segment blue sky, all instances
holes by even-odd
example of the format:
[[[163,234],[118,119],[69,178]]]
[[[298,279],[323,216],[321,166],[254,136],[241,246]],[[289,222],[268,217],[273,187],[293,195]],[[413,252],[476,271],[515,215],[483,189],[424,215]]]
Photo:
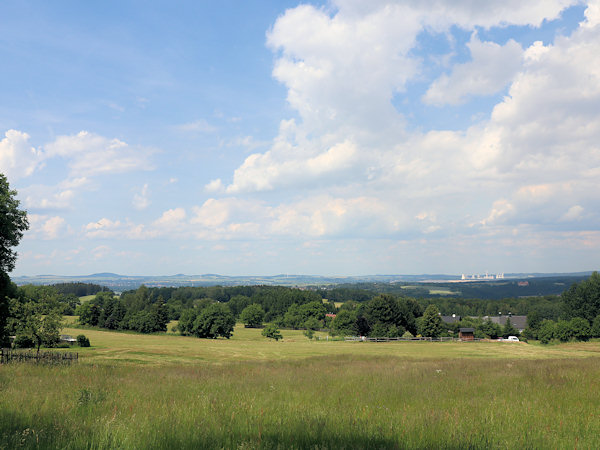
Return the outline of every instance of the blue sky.
[[[126,274],[217,273],[235,275],[294,273],[329,275],[573,271],[598,269],[600,239],[600,3],[562,0],[486,2],[485,6],[468,1],[334,0],[326,2],[257,1],[245,2],[79,2],[5,1],[0,6],[0,165],[29,215],[31,226],[20,244],[16,274],[82,274],[108,271]]]

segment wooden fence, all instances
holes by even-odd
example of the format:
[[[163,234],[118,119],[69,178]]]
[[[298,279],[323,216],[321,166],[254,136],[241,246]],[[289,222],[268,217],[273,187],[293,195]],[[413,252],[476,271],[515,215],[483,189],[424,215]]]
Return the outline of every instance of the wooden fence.
[[[440,337],[436,338],[428,337],[375,337],[353,336],[346,336],[345,341],[377,342],[404,341],[435,341],[439,342],[450,341],[462,341],[461,339],[452,337]]]
[[[65,352],[43,351],[38,352],[33,350],[29,350],[25,351],[21,350],[4,349],[0,349],[0,364],[4,364],[14,362],[29,362],[47,364],[70,364],[78,362],[78,353],[74,352]]]

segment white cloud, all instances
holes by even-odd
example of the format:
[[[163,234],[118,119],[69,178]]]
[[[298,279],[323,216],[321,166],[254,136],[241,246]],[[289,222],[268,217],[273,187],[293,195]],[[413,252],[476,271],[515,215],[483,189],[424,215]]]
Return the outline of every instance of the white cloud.
[[[146,209],[150,205],[150,201],[148,197],[148,185],[147,183],[142,186],[139,192],[136,192],[133,197],[132,203],[134,208],[138,210],[142,210]]]
[[[30,145],[29,142],[30,136],[26,133],[11,129],[5,132],[5,136],[0,142],[0,172],[5,174],[11,180],[29,176],[42,164],[41,152]]]
[[[432,83],[424,97],[424,102],[436,105],[450,104],[454,105],[465,102],[469,97],[476,95],[493,95],[508,85],[518,71],[522,67],[523,51],[520,45],[513,40],[509,40],[506,44],[502,46],[492,42],[481,42],[474,32],[467,46],[470,50],[472,61],[455,65],[449,75],[443,75]]]
[[[153,167],[149,160],[152,150],[144,148],[135,148],[118,139],[111,139],[85,131],[82,131],[75,135],[67,136],[59,136],[55,141],[44,146],[44,154],[46,158],[60,157],[65,158],[73,176],[91,176],[106,173],[116,173],[141,170],[148,170]]]
[[[38,185],[33,185],[20,189],[20,195],[24,197],[24,207],[31,209],[63,210],[71,208],[73,199],[81,190],[86,189],[90,182],[89,178],[83,177],[64,180],[56,186]]]
[[[282,120],[279,134],[267,151],[250,155],[235,171],[225,193],[240,196],[250,192],[293,192],[293,198],[258,202],[258,207],[268,220],[254,221],[267,233],[316,237],[425,235],[451,233],[507,233],[506,228],[521,224],[542,226],[582,212],[571,205],[591,210],[600,207],[600,195],[591,187],[600,175],[600,30],[590,26],[592,19],[569,36],[558,36],[552,45],[537,43],[525,49],[511,39],[504,45],[478,40],[474,27],[505,26],[511,24],[538,26],[545,20],[555,19],[571,2],[554,1],[520,2],[488,2],[485,9],[471,2],[372,2],[336,1],[333,13],[305,5],[287,11],[268,33],[267,44],[277,53],[273,76],[287,87],[289,104],[299,113],[299,120]],[[391,106],[391,99],[419,74],[419,61],[411,53],[417,34],[427,28],[446,33],[453,24],[473,32],[469,45],[472,61],[454,66],[431,86],[425,100],[438,104],[463,102],[471,96],[495,94],[509,85],[508,95],[493,110],[490,119],[460,131],[408,132],[404,118]],[[223,211],[214,224],[206,219],[202,224],[226,229],[230,223],[248,223],[243,216],[232,222]],[[598,215],[587,215],[577,226],[597,226]],[[221,178],[208,184],[213,192],[223,192]],[[315,192],[328,189],[332,194],[324,198]],[[360,211],[374,220],[361,220]],[[421,216],[425,203],[429,215]],[[255,218],[249,207],[246,217]]]
[[[221,179],[215,179],[211,181],[205,186],[205,191],[210,193],[214,193],[224,191],[225,187],[222,182]]]
[[[213,133],[218,129],[211,125],[204,119],[200,119],[195,121],[179,125],[176,126],[176,129],[185,132]]]
[[[326,177],[330,179],[334,178],[358,167],[357,149],[351,141],[345,141],[336,144],[329,148],[312,156],[303,155],[300,148],[274,149],[263,154],[255,154],[248,156],[242,166],[235,171],[233,183],[227,187],[227,193],[233,193],[244,191],[256,191],[271,190],[277,187],[286,187],[301,184],[305,185]],[[299,153],[297,158],[290,154],[295,152]]]
[[[573,221],[580,220],[582,215],[584,211],[584,208],[579,205],[575,205],[571,207],[570,207],[568,211],[562,216],[560,220],[563,221]]]
[[[40,215],[34,214],[29,214],[28,219],[30,224],[30,228],[26,235],[29,237],[39,237],[43,239],[50,240],[58,238],[66,232],[68,231],[66,221],[63,217],[57,216]]]
[[[181,225],[186,217],[186,211],[182,208],[174,208],[164,212],[161,217],[154,222],[153,223],[154,226],[161,230],[170,230],[176,228]]]

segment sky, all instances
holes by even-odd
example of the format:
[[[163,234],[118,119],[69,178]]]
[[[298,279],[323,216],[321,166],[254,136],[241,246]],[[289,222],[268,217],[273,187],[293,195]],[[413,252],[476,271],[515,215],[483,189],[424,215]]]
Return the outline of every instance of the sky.
[[[443,273],[570,272],[599,269],[600,250],[600,1],[540,0],[442,0],[220,1],[106,1],[102,2],[7,0],[0,3],[0,165],[28,215],[30,226],[17,249],[19,256],[14,275],[81,275],[102,272],[136,275],[203,274],[244,275],[302,274],[341,275]]]

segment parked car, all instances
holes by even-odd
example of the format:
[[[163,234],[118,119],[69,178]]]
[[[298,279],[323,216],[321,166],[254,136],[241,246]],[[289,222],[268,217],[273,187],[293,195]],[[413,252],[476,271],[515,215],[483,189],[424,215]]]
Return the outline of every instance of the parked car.
[[[509,337],[505,340],[512,341],[516,341],[518,342],[519,340],[520,339],[516,336],[507,336]]]

